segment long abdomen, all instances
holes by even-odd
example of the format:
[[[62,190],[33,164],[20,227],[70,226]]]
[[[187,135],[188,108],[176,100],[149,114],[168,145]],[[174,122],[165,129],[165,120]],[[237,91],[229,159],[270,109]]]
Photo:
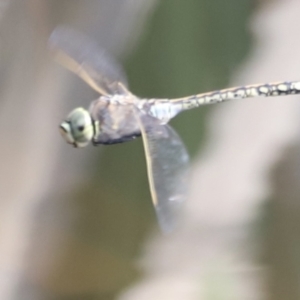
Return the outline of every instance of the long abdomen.
[[[173,104],[181,104],[181,110],[185,110],[194,108],[203,105],[217,103],[235,99],[239,99],[264,96],[265,97],[280,96],[298,94],[300,93],[300,81],[293,81],[291,82],[280,82],[261,84],[243,86],[220,90],[191,96],[187,97],[170,100]]]

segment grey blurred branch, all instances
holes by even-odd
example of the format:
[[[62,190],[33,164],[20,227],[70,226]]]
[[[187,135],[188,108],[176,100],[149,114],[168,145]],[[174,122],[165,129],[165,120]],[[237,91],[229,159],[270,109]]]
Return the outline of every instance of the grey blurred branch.
[[[66,23],[86,32],[107,45],[107,48],[120,55],[132,48],[137,40],[147,16],[153,8],[155,1],[117,1],[40,0],[16,1],[0,1],[0,4],[0,118],[0,133],[3,142],[0,148],[1,165],[0,176],[1,183],[0,196],[1,201],[0,290],[0,298],[8,300],[19,299],[58,299],[55,290],[51,294],[42,291],[51,287],[49,277],[56,276],[52,266],[59,263],[59,256],[68,239],[60,234],[66,225],[72,233],[72,205],[68,201],[57,203],[55,194],[67,191],[75,178],[84,178],[88,173],[79,170],[94,156],[88,152],[76,158],[77,164],[70,164],[69,169],[60,163],[73,156],[74,161],[77,154],[62,151],[57,125],[64,114],[61,109],[69,102],[76,103],[83,97],[87,99],[94,97],[93,91],[88,91],[84,94],[75,88],[71,96],[69,92],[69,82],[66,78],[67,73],[53,63],[49,58],[46,47],[46,42],[51,31],[59,24]],[[75,294],[79,290],[90,290],[89,280],[78,285],[74,284],[74,290],[61,286],[60,294],[68,293]],[[46,216],[47,224],[40,216],[43,210],[47,211]],[[91,289],[99,289],[96,283]],[[35,233],[41,231],[42,235]]]

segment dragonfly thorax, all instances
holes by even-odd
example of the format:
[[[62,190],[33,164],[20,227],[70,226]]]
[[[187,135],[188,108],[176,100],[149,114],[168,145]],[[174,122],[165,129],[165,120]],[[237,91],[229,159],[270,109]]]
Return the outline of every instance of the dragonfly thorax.
[[[96,121],[98,125],[98,134],[94,136],[93,141],[94,145],[101,144],[112,144],[119,143],[131,140],[140,135],[140,129],[137,120],[137,113],[138,109],[136,103],[138,100],[133,94],[125,95],[117,95],[103,96],[91,103],[89,110],[92,120]]]
[[[61,134],[67,142],[67,143],[71,144],[75,147],[84,147],[89,144],[95,135],[97,135],[97,129],[98,127],[92,119],[88,111],[81,107],[73,110],[67,117],[65,121],[61,123],[60,128]]]

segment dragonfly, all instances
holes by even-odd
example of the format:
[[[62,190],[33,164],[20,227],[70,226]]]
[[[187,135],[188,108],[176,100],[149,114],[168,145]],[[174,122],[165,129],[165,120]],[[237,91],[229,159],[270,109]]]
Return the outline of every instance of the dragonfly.
[[[219,103],[230,100],[254,97],[267,97],[300,94],[300,81],[286,81],[247,85],[213,91],[175,99],[144,99],[135,95],[129,90],[126,76],[122,68],[111,55],[86,35],[67,27],[57,27],[49,38],[49,47],[56,60],[66,68],[75,73],[99,94],[99,98],[91,102],[88,109],[80,107],[73,109],[59,127],[61,134],[66,142],[77,148],[86,147],[90,142],[94,145],[109,145],[131,141],[141,136],[144,147],[150,191],[158,222],[163,232],[169,233],[176,227],[179,212],[188,194],[189,155],[183,142],[174,129],[168,125],[169,121],[180,113],[207,104]]]

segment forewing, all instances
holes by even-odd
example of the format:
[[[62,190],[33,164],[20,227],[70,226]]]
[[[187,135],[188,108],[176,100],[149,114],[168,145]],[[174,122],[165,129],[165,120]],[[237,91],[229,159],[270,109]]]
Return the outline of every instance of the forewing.
[[[127,86],[127,82],[125,74],[121,67],[107,52],[86,36],[68,27],[59,27],[54,30],[49,39],[49,46],[57,61],[80,77],[96,91],[103,95],[120,93],[120,86],[125,87]]]
[[[148,176],[153,203],[155,208],[159,223],[163,231],[167,233],[172,231],[176,225],[177,216],[180,208],[187,196],[188,190],[188,176],[189,156],[183,143],[177,133],[169,125],[161,125],[157,119],[147,116],[140,116],[139,120],[144,146],[147,164]]]

